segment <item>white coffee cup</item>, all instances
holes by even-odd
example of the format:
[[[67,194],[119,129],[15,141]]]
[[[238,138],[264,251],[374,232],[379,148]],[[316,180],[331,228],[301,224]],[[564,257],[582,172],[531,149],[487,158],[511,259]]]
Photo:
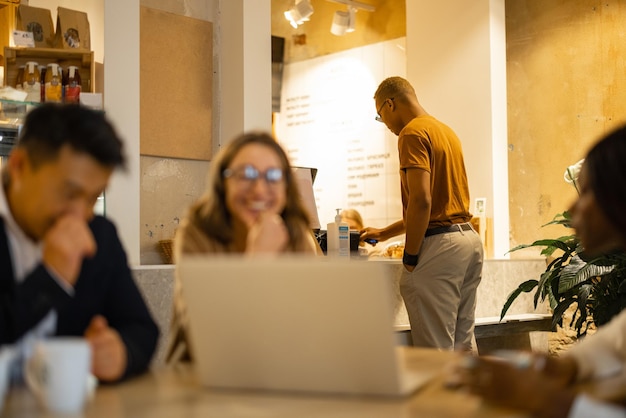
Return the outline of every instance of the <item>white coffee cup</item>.
[[[3,346],[0,350],[0,411],[3,409],[4,401],[8,387],[9,386],[11,365],[15,355],[14,349],[9,346]]]
[[[33,354],[24,364],[24,377],[28,385],[43,406],[52,412],[67,413],[76,413],[82,410],[88,396],[89,388],[91,361],[91,349],[86,339],[79,337],[57,337],[39,341],[35,345]]]

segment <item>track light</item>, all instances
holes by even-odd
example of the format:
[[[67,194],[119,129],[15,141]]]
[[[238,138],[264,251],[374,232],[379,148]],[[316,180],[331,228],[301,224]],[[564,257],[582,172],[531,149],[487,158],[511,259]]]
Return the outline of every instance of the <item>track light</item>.
[[[294,6],[289,10],[284,12],[285,17],[289,22],[293,28],[296,28],[304,22],[309,20],[309,18],[313,13],[313,8],[309,0],[295,0]]]
[[[333,34],[339,36],[345,35],[349,26],[349,13],[346,11],[336,11],[334,15],[330,31]]]
[[[354,0],[327,0],[329,1],[347,5],[348,7],[347,11],[336,11],[333,17],[333,21],[330,29],[331,33],[338,36],[342,36],[355,30],[356,14],[357,10],[359,9],[371,12],[375,10],[374,6]]]
[[[347,11],[336,11],[334,15],[333,20],[331,27],[331,33],[338,36],[341,36],[354,31],[355,29],[356,8],[350,6]]]

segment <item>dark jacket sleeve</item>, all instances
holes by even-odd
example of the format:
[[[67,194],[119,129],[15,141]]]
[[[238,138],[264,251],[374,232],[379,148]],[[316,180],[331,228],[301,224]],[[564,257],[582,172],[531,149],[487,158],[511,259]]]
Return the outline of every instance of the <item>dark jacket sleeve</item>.
[[[4,224],[0,218],[0,344],[13,343],[41,321],[51,309],[61,307],[67,304],[72,299],[56,282],[42,265],[38,266],[31,272],[18,284],[16,283],[7,236],[4,228]]]
[[[113,224],[101,217],[97,217],[90,223],[97,245],[97,254],[92,258],[84,261],[80,276],[75,287],[75,296],[65,309],[59,312],[57,335],[83,335],[94,315],[103,315],[111,327],[117,330],[126,346],[128,358],[127,367],[122,379],[139,373],[147,369],[154,353],[159,335],[159,331],[132,276],[125,253]]]

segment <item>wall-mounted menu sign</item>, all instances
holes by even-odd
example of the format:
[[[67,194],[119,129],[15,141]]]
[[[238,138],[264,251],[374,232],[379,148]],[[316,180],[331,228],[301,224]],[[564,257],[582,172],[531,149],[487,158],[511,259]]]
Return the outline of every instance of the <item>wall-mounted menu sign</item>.
[[[314,189],[320,223],[324,229],[327,222],[333,222],[336,208],[354,208],[360,212],[367,226],[384,226],[401,218],[401,207],[398,168],[397,139],[384,125],[374,120],[376,112],[373,96],[378,85],[384,78],[394,75],[404,76],[406,72],[405,39],[401,38],[322,57],[286,65],[284,71],[281,112],[276,121],[276,136],[288,153],[293,165],[318,168]]]

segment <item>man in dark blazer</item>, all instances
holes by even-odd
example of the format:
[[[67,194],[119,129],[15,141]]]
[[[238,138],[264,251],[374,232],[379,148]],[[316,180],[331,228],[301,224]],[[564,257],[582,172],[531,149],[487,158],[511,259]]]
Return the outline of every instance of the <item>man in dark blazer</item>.
[[[114,169],[125,166],[121,140],[103,114],[75,105],[44,104],[33,110],[27,115],[19,140],[2,171],[2,188],[0,192],[0,343],[27,346],[28,341],[53,335],[85,336],[92,347],[92,373],[102,381],[117,381],[141,372],[147,368],[154,352],[159,332],[132,277],[123,248],[112,222],[93,213],[94,204],[105,188]]]

